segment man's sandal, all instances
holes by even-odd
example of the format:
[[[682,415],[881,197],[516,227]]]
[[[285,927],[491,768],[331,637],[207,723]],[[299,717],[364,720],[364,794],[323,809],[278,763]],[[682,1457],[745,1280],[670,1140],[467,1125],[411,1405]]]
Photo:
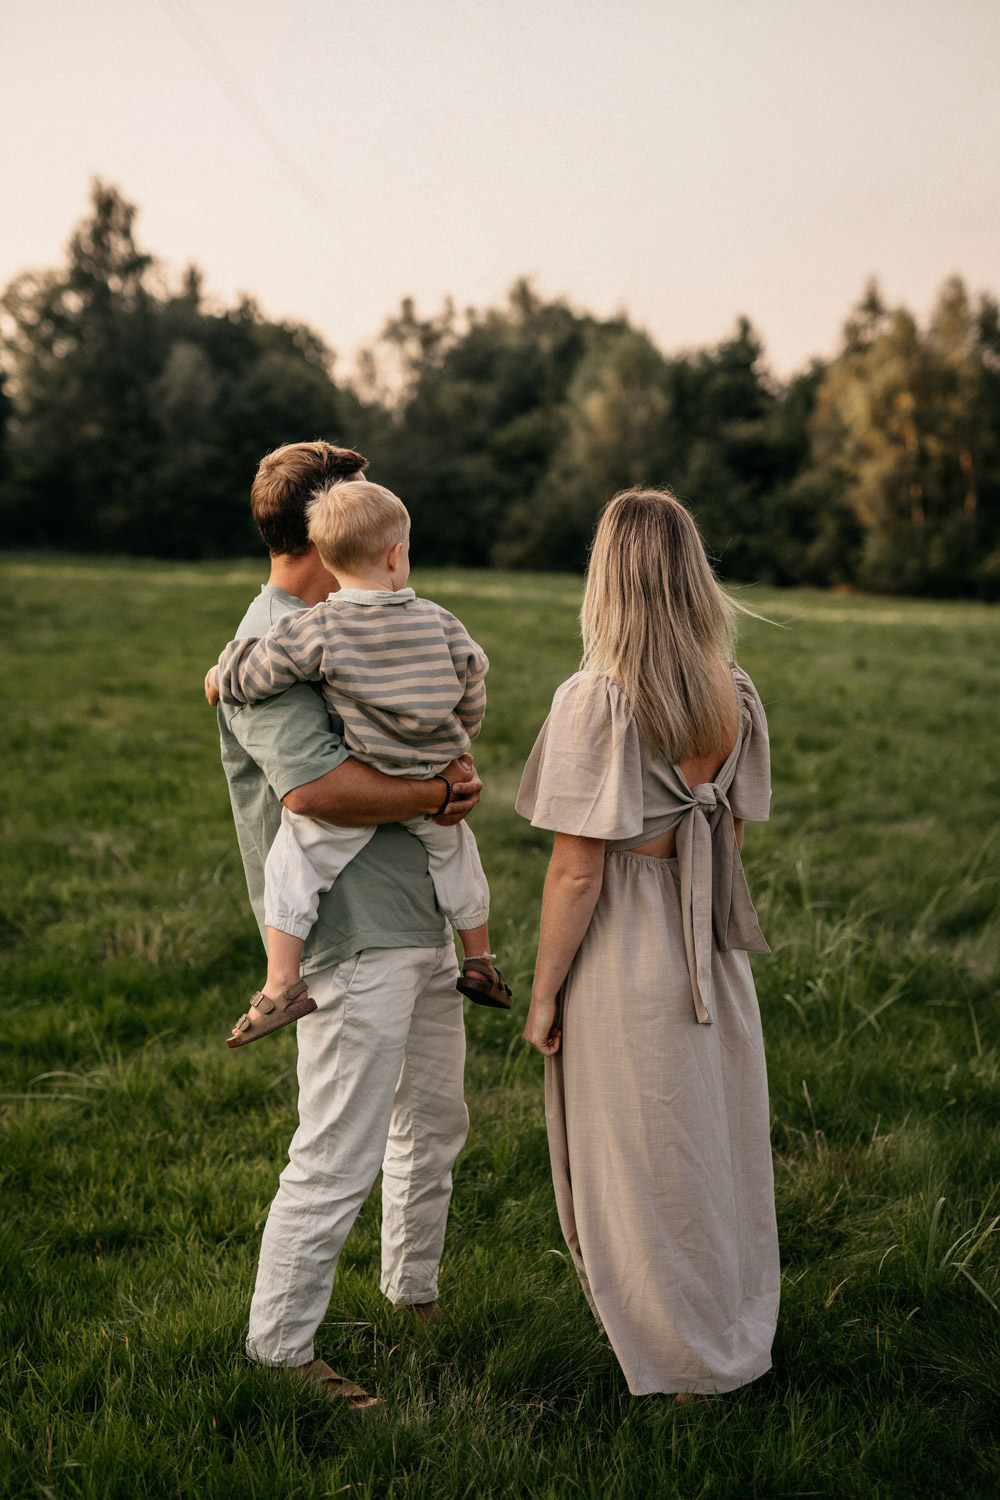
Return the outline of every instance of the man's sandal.
[[[307,983],[301,979],[274,999],[268,997],[261,991],[252,996],[248,1009],[236,1024],[226,1043],[229,1048],[244,1046],[316,1010],[318,1005],[307,993]]]
[[[345,1399],[352,1410],[360,1412],[369,1410],[379,1404],[379,1399],[371,1395],[355,1383],[339,1375],[322,1360],[317,1359],[302,1366],[290,1368],[289,1373],[318,1385],[322,1388],[328,1399],[333,1400]]]
[[[481,958],[468,958],[464,960],[462,977],[457,981],[457,989],[475,1003],[494,1008],[511,1009],[512,993],[501,972],[491,961],[492,955]]]

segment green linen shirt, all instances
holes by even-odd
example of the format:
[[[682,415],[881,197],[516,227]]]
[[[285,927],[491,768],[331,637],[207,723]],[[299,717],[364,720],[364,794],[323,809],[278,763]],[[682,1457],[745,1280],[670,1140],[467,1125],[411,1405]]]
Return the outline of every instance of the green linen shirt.
[[[339,766],[348,754],[314,685],[301,683],[257,705],[218,704],[221,750],[251,904],[263,937],[264,862],[280,822],[282,797],[295,788],[313,781]],[[380,826],[367,846],[352,860],[320,901],[318,918],[303,952],[302,971],[306,975],[338,963],[366,948],[435,947],[447,942],[448,928],[437,905],[422,844],[399,824]],[[240,623],[234,638],[262,637],[276,620],[291,610],[306,608],[303,601],[272,585],[264,585]]]

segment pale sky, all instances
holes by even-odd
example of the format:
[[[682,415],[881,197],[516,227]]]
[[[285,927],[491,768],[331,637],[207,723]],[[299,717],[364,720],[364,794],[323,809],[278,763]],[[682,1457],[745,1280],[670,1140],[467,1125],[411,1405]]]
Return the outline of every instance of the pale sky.
[[[161,0],[0,0],[0,286],[23,269],[58,265],[96,173],[139,206],[138,241],[177,274],[192,259],[204,270],[208,290],[229,303],[243,290],[257,297],[267,315],[309,322],[338,351],[340,376],[407,294],[429,315],[450,292],[459,307],[500,303],[516,276],[531,275],[540,293],[604,316],[623,309],[668,352],[719,341],[746,312],[764,338],[770,366],[782,376],[836,349],[843,320],[873,274],[889,298],[925,316],[944,277],[961,273],[974,291],[1000,292],[1000,0]]]

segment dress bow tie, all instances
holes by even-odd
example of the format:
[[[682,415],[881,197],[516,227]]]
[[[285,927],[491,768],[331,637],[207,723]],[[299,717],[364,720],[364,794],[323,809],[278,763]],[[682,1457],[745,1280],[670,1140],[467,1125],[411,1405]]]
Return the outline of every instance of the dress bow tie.
[[[758,952],[768,952],[749,893],[735,836],[734,817],[725,791],[716,783],[701,783],[690,790],[690,800],[677,825],[676,845],[679,869],[682,920],[686,954],[692,988],[696,1018],[700,1024],[711,1024],[710,1006],[714,1003],[712,972],[713,931],[716,945],[723,950],[735,948]]]

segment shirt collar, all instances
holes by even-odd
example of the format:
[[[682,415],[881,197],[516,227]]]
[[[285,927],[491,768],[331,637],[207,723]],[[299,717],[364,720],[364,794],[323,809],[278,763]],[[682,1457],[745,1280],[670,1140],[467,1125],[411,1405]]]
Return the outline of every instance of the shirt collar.
[[[345,588],[330,594],[327,601],[332,604],[343,603],[350,603],[368,606],[380,606],[404,604],[414,600],[416,596],[412,588],[406,587],[399,590],[374,590]]]

